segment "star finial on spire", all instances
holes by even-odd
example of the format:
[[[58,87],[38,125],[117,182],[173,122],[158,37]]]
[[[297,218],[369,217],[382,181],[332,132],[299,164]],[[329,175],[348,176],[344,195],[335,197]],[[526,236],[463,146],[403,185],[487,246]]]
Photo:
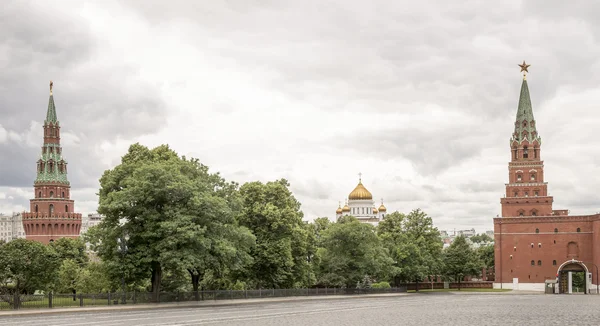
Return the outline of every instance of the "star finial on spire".
[[[49,85],[50,89],[50,95],[54,94],[53,93],[53,81],[51,80]]]
[[[362,182],[362,173],[359,172],[358,174],[359,176],[359,183]]]
[[[528,67],[530,67],[530,66],[528,63],[527,65],[524,59],[523,63],[518,65],[521,68],[520,72],[524,72],[523,76],[524,80],[526,79],[526,75],[528,72]]]
[[[383,206],[383,198],[381,198],[381,203]]]

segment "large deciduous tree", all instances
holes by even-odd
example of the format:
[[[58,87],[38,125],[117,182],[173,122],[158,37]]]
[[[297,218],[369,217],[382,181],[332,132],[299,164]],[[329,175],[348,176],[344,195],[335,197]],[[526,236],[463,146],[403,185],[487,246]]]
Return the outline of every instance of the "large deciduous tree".
[[[434,227],[432,219],[425,213],[419,209],[411,211],[408,215],[396,212],[389,214],[378,226],[378,233],[384,244],[390,252],[394,262],[394,267],[392,277],[393,283],[397,286],[402,282],[420,282],[427,276],[437,275],[441,270],[442,259],[441,261],[442,243],[438,229]]]
[[[68,259],[72,260],[80,267],[85,267],[89,260],[89,259],[86,253],[86,249],[85,244],[83,240],[79,238],[75,239],[69,238],[60,238],[50,244],[50,247],[54,249],[58,256],[61,261]]]
[[[449,278],[459,283],[459,289],[460,291],[462,279],[466,276],[478,275],[482,266],[482,264],[475,250],[473,250],[466,240],[465,236],[457,236],[450,246],[444,250],[444,274]]]
[[[389,256],[388,252],[378,237],[373,226],[359,221],[353,216],[344,216],[324,230],[321,236],[321,242],[322,248],[319,248],[318,255],[321,261],[319,282],[324,285],[329,286],[351,287],[367,278],[374,278],[380,281],[384,280],[388,277],[393,261]]]
[[[32,293],[38,290],[50,290],[56,280],[58,268],[61,262],[55,251],[48,247],[40,243],[29,240],[21,239],[17,239],[1,245],[0,246],[0,283],[12,283],[11,289],[17,293]]]
[[[309,233],[305,224],[302,220],[303,214],[300,210],[300,204],[295,198],[289,189],[288,180],[282,179],[264,184],[260,182],[248,182],[239,189],[243,199],[243,209],[239,219],[240,223],[250,229],[256,237],[256,246],[250,251],[254,261],[244,275],[254,288],[289,288],[298,287],[306,283],[309,271]]]
[[[158,299],[163,273],[166,270],[176,274],[182,270],[189,272],[195,290],[207,270],[237,268],[250,260],[247,252],[255,240],[247,229],[238,226],[236,219],[241,203],[237,194],[237,185],[225,182],[218,174],[209,174],[208,168],[194,159],[189,160],[179,156],[165,144],[151,150],[139,144],[134,144],[114,169],[106,171],[100,180],[100,203],[98,212],[106,216],[91,237],[96,239],[98,254],[102,258],[126,270],[129,279],[138,279],[146,275],[150,277],[154,300]]]

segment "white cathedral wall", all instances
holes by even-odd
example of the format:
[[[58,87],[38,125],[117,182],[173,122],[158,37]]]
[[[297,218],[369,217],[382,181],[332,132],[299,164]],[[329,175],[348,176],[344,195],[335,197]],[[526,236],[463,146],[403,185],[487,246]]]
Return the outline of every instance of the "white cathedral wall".
[[[357,217],[377,217],[373,214],[373,210],[374,200],[349,200],[347,205],[351,208],[350,215]]]

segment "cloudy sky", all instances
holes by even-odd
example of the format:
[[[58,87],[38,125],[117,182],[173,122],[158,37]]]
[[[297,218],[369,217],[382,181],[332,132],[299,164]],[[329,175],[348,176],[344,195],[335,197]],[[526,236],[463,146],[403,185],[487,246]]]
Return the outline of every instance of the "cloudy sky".
[[[225,1],[143,0],[113,1],[4,1],[0,20],[0,213],[27,209],[42,139],[42,122],[46,114],[49,80],[53,80],[55,98],[77,211],[87,214],[96,211],[98,180],[104,170],[116,165],[131,143],[139,142],[152,147],[166,142],[182,155],[194,156],[229,179],[241,182],[288,178],[308,220],[321,216],[333,217],[338,204],[355,187],[360,171],[365,185],[378,200],[383,197],[389,211],[423,208],[441,229],[477,228],[478,233],[492,228],[492,218],[500,213],[500,201],[508,178],[509,142],[515,117],[521,80],[518,64],[525,59],[531,65],[528,78],[538,129],[543,140],[542,152],[550,194],[555,196],[555,209],[568,208],[573,215],[600,212],[599,146],[596,130],[600,119],[600,22],[600,3],[589,1],[462,1],[460,5],[449,5],[447,1],[297,1],[261,0]]]

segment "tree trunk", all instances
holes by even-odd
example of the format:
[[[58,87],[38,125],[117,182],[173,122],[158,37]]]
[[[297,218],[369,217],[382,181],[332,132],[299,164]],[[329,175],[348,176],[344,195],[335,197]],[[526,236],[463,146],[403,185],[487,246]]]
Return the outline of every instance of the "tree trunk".
[[[420,291],[419,290],[419,280],[417,279],[415,280],[416,288],[416,292]]]
[[[76,301],[76,289],[72,289],[73,299],[72,297],[73,301]]]
[[[195,299],[197,302],[200,298],[199,297],[199,292],[198,294],[200,276],[201,275],[197,274],[197,270],[192,269],[188,269],[189,274],[190,273],[192,282]]]
[[[156,262],[155,262],[153,263],[152,264],[152,301],[155,302],[159,302],[159,293],[161,285],[162,273],[162,269],[160,263]]]

